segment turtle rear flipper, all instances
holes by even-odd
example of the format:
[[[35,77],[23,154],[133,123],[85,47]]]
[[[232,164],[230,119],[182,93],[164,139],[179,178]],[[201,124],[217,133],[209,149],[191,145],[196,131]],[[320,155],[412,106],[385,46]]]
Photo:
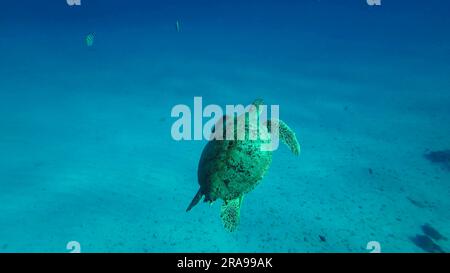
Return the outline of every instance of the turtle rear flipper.
[[[280,120],[267,120],[267,127],[270,133],[274,135],[274,131],[272,131],[278,127],[278,136],[282,141],[282,142],[286,144],[295,155],[299,155],[300,153],[300,145],[296,137],[295,133],[287,124]]]
[[[240,208],[242,203],[243,197],[242,195],[241,197],[231,200],[224,202],[221,208],[221,214],[220,214],[223,224],[225,228],[226,229],[231,232],[235,231],[239,224],[240,220]]]
[[[186,210],[186,212],[190,211],[194,206],[198,204],[198,203],[201,199],[203,196],[203,192],[202,194],[201,189],[199,189],[199,190],[195,196],[194,197],[190,204]]]

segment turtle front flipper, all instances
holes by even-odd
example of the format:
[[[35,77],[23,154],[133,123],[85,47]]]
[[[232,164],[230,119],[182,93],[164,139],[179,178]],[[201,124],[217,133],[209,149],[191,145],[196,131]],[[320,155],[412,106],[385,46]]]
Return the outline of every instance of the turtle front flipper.
[[[282,142],[286,144],[295,155],[299,155],[300,153],[300,145],[297,139],[294,131],[286,124],[283,121],[279,120],[268,120],[267,123],[267,127],[269,131],[269,132],[273,134],[275,129],[278,127],[278,131],[279,133],[278,135]]]
[[[242,202],[243,198],[243,194],[242,196],[235,199],[224,202],[221,208],[221,212],[220,216],[222,220],[224,226],[228,231],[232,232],[236,230],[239,224],[240,220],[240,209]]]
[[[195,196],[194,197],[189,206],[186,210],[186,212],[190,211],[194,206],[198,204],[198,203],[201,199],[203,196],[203,192],[202,194],[201,189],[199,189],[199,190]]]

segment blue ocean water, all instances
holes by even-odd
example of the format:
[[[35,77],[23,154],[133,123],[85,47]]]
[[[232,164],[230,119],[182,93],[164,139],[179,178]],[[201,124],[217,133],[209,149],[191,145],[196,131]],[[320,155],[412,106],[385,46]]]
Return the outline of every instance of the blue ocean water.
[[[363,0],[305,0],[155,1],[81,0],[81,6],[70,6],[64,1],[0,1],[0,204],[0,252],[67,252],[67,242],[78,241],[82,252],[367,252],[367,242],[378,241],[382,252],[423,252],[450,251],[450,221],[450,156],[444,152],[450,150],[450,68],[449,1],[382,0],[380,6],[370,6]],[[245,197],[239,229],[232,233],[225,231],[219,217],[220,201],[210,206],[202,203],[186,214],[185,209],[197,191],[197,164],[206,141],[175,141],[171,135],[171,107],[180,104],[193,105],[194,97],[202,97],[205,105],[249,104],[256,98],[263,98],[268,105],[280,105],[280,116],[297,134],[303,151],[297,158],[284,146],[274,153],[273,163],[261,184]]]

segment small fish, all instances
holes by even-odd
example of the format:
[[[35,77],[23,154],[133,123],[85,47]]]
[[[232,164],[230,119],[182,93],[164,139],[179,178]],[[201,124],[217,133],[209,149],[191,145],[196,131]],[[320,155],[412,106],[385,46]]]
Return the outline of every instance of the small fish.
[[[431,253],[445,253],[444,250],[431,239],[427,236],[423,235],[416,235],[415,237],[411,238],[410,238],[413,243],[420,248],[425,251]]]
[[[441,151],[435,151],[427,153],[424,155],[426,159],[433,163],[440,164],[444,170],[446,170],[450,171],[450,150],[443,150]]]
[[[85,39],[86,43],[87,46],[90,47],[93,45],[94,41],[94,37],[95,37],[93,33],[91,33],[87,35]]]
[[[326,237],[322,235],[319,235],[319,238],[321,242],[326,242]]]
[[[176,28],[177,32],[181,32],[181,23],[178,19],[176,22]]]
[[[428,224],[422,225],[422,228],[423,233],[434,240],[446,240],[448,239],[444,236],[438,231],[430,225]]]
[[[429,207],[429,205],[422,202],[414,199],[408,196],[409,197],[406,197],[413,205],[419,208],[423,208],[422,209]]]

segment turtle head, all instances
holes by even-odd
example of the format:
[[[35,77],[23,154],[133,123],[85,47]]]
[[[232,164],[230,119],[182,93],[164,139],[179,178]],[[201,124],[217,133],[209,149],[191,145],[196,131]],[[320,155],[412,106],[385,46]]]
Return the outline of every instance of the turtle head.
[[[256,98],[258,99],[254,100],[252,104],[257,107],[259,107],[259,106],[264,104],[264,100],[260,98]]]
[[[260,98],[257,98],[257,99],[253,101],[251,105],[249,105],[248,111],[251,112],[255,111],[259,114],[257,115],[261,114],[262,110],[260,106],[264,105],[264,100]]]

